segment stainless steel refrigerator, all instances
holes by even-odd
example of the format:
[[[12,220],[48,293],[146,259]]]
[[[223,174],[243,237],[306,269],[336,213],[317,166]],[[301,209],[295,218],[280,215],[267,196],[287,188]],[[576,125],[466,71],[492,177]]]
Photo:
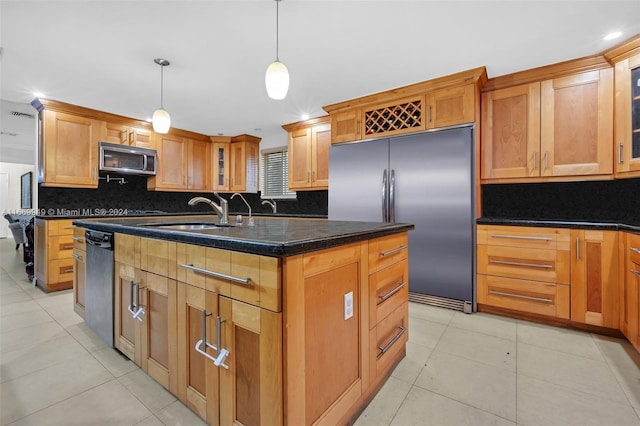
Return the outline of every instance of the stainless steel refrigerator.
[[[331,220],[382,221],[413,223],[416,228],[409,233],[409,282],[410,300],[471,312],[475,310],[474,287],[474,181],[474,127],[466,126],[418,134],[353,143],[333,145],[330,149],[329,170],[328,214]]]

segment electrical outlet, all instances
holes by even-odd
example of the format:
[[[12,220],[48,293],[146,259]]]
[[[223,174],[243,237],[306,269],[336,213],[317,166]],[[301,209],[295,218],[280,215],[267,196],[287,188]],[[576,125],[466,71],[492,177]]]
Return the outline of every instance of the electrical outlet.
[[[353,304],[353,292],[350,292],[344,295],[344,319],[347,320],[353,316],[354,309]]]

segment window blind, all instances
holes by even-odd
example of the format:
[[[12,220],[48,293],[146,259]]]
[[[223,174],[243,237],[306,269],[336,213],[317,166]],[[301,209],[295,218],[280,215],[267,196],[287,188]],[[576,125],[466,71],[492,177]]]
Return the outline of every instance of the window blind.
[[[264,152],[261,164],[262,188],[262,198],[295,198],[297,192],[288,190],[288,153],[287,149],[273,152]]]

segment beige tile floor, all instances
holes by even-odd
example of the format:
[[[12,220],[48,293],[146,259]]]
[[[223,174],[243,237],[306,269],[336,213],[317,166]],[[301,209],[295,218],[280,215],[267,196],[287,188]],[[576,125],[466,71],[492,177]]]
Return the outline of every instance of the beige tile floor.
[[[410,337],[405,358],[379,393],[358,419],[356,425],[596,425],[640,425],[640,357],[626,341],[483,314],[466,315],[462,313],[410,303]],[[0,244],[0,425],[203,425],[202,421],[122,355],[104,345],[72,310],[72,293],[68,291],[45,294],[27,281],[20,253],[15,251],[12,239],[1,239]]]

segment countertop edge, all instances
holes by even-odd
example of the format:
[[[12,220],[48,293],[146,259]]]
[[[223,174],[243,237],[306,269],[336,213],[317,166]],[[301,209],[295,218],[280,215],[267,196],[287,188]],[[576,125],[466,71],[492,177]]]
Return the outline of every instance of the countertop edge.
[[[170,231],[126,225],[80,219],[72,221],[73,225],[99,231],[125,234],[176,242],[237,251],[274,257],[287,257],[349,244],[412,230],[416,226],[406,223],[390,224],[381,228],[373,228],[369,230],[351,232],[346,234],[335,235],[319,238],[311,238],[306,240],[287,242],[254,241],[191,233]]]
[[[549,220],[543,219],[522,219],[500,218],[477,218],[476,223],[480,225],[497,225],[520,226],[543,227],[569,228],[578,229],[620,230],[640,233],[640,226],[625,223],[615,222],[602,222],[580,221]]]

